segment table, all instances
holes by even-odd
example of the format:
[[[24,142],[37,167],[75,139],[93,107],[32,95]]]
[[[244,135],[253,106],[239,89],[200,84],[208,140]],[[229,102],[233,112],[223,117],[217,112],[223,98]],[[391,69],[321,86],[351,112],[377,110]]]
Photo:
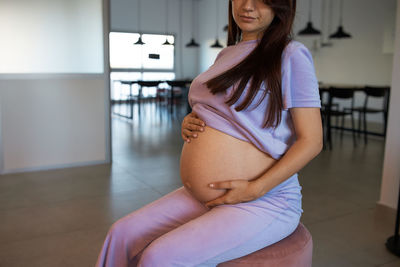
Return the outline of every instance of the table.
[[[129,85],[129,99],[128,101],[130,105],[130,114],[127,116],[121,113],[113,112],[113,114],[130,119],[134,118],[133,117],[133,105],[132,84],[139,84],[139,92],[137,97],[138,99],[138,111],[140,116],[141,107],[140,106],[142,98],[142,87],[156,87],[161,83],[166,82],[171,88],[169,96],[170,104],[171,102],[170,111],[172,114],[173,110],[173,101],[175,96],[174,93],[174,87],[179,87],[183,89],[189,88],[190,84],[191,84],[192,80],[167,80],[169,81],[161,80],[120,80],[119,82],[122,84]]]
[[[339,84],[329,84],[319,83],[319,89],[321,96],[322,101],[324,94],[328,94],[328,104],[324,104],[326,109],[325,112],[326,117],[327,139],[331,146],[331,128],[337,129],[356,132],[358,134],[362,132],[363,133],[368,135],[385,136],[385,131],[382,133],[373,132],[365,130],[361,131],[360,124],[357,130],[353,128],[349,128],[337,126],[331,126],[331,111],[332,109],[331,96],[330,92],[332,88],[339,89],[343,88],[344,89],[351,90],[355,92],[365,92],[366,86],[359,85]],[[357,108],[351,107],[351,111],[356,111],[354,112],[360,111],[360,107]],[[386,109],[388,109],[388,102],[385,102]],[[386,86],[375,86],[378,87],[388,87]],[[361,119],[360,115],[358,119]]]
[[[173,111],[173,107],[174,91],[174,87],[178,87],[182,89],[185,88],[189,88],[192,81],[193,80],[173,80],[169,81],[166,81],[169,86],[171,86],[170,101],[171,104],[170,109],[171,114]]]

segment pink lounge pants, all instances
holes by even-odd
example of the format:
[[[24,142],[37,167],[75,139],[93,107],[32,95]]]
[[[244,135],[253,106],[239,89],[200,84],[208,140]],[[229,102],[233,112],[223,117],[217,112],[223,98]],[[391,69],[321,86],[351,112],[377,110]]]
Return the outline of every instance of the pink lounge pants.
[[[263,196],[253,201],[231,205],[222,205],[209,209],[191,195],[186,189],[182,187],[131,213],[115,222],[110,229],[97,260],[96,267],[121,267],[128,266],[161,267],[180,266],[184,267],[195,266],[215,266],[220,263],[244,256],[281,240],[292,233],[298,225],[302,213],[301,202],[301,188],[296,174],[279,185]]]

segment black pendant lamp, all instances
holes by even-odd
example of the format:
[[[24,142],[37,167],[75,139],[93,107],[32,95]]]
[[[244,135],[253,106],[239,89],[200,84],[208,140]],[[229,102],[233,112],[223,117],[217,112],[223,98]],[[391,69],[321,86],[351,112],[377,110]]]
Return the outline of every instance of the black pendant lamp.
[[[193,39],[195,38],[191,38],[191,40],[187,45],[186,43],[186,47],[190,47],[188,48],[193,47],[199,47],[199,44]]]
[[[341,0],[340,5],[340,20],[339,25],[337,31],[329,36],[331,38],[339,38],[337,39],[344,38],[351,38],[352,36],[344,31],[343,28],[343,0]]]
[[[222,48],[224,47],[220,44],[218,39],[217,38],[214,44],[209,47],[213,48]]]
[[[309,0],[309,19],[306,26],[307,27],[300,31],[299,31],[298,35],[317,35],[321,34],[321,32],[313,27],[311,19],[312,15],[312,0]]]
[[[145,44],[142,40],[141,35],[142,37],[140,26],[140,0],[138,0],[137,9],[137,16],[138,20],[137,22],[139,34],[140,34],[139,37],[138,41],[133,44],[137,45],[141,45]]]
[[[133,44],[137,45],[141,45],[145,44],[142,40],[141,36],[140,34],[138,41]]]
[[[216,39],[214,44],[209,47],[213,48],[223,48],[223,47],[219,42],[218,38],[219,24],[219,5],[218,0],[214,1],[216,2],[216,25],[217,23],[216,32]]]
[[[190,48],[195,47],[199,47],[199,44],[194,40],[195,18],[195,12],[194,1],[197,1],[195,0],[191,0],[192,6],[192,37],[189,43],[186,44],[186,47]]]
[[[327,31],[328,33],[331,32],[332,18],[332,14],[333,6],[332,2],[335,0],[327,0],[329,1],[328,12],[329,10],[328,17],[328,27]],[[321,47],[330,47],[332,46],[332,42],[327,38],[324,38],[325,35],[323,35],[321,39]],[[325,21],[326,15],[325,17],[326,10],[325,5],[326,1],[323,1],[322,4],[322,13],[321,11],[322,17],[322,28],[324,29],[325,24],[326,20]],[[329,37],[328,35],[327,37]]]
[[[173,44],[169,42],[167,37],[166,40],[162,45],[171,45]]]
[[[167,35],[168,28],[168,24],[169,20],[168,21],[169,14],[168,9],[169,7],[168,0],[166,0],[165,2],[166,4],[166,8],[165,6],[166,12],[166,16],[165,31],[165,35]],[[166,37],[166,39],[164,43],[161,45],[174,45],[168,41],[168,37]]]

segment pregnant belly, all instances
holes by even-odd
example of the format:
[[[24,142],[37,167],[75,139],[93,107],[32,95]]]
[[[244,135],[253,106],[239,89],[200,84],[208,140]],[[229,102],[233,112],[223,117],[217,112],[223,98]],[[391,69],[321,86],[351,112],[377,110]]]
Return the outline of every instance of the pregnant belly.
[[[213,199],[217,198],[225,193],[226,189],[213,189],[208,187],[208,183],[221,181],[242,179],[249,180],[256,179],[272,166],[277,161],[267,154],[257,149],[255,146],[248,142],[240,140],[210,127],[205,127],[204,132],[199,133],[197,138],[190,141],[190,143],[185,143],[183,147],[180,162],[180,174],[183,184],[192,194],[195,198],[204,203]]]

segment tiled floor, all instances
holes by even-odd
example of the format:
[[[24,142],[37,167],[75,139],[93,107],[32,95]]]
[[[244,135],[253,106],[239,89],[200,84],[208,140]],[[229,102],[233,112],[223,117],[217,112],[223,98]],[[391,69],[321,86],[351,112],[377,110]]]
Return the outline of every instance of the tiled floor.
[[[133,123],[127,119],[113,118],[113,164],[29,173],[13,174],[0,176],[0,267],[24,266],[41,267],[66,266],[93,266],[109,226],[117,219],[138,208],[181,186],[179,176],[179,160],[182,143],[180,136],[180,122],[184,112],[170,116],[168,112],[160,113],[153,105],[146,105],[142,111],[140,120],[135,116]],[[302,220],[312,234],[314,242],[313,266],[318,267],[382,266],[387,267],[400,266],[400,259],[387,251],[384,244],[387,238],[393,234],[395,217],[394,211],[376,205],[379,195],[384,147],[383,139],[371,138],[367,146],[361,143],[355,150],[350,137],[345,135],[343,142],[335,138],[333,151],[324,151],[300,173],[300,181],[303,187],[303,206],[304,212]]]

